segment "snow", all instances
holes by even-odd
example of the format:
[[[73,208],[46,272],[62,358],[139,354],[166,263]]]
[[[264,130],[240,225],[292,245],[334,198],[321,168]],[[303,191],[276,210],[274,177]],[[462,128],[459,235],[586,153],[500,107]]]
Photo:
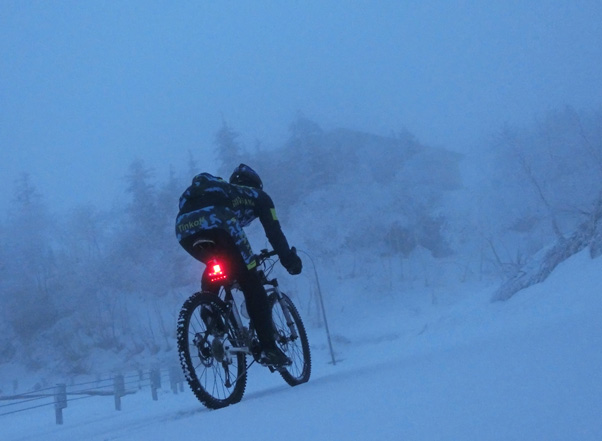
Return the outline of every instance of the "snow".
[[[188,389],[178,395],[161,389],[158,401],[152,401],[148,389],[122,399],[122,411],[114,411],[113,397],[98,397],[72,402],[64,412],[64,425],[55,425],[52,406],[0,417],[0,439],[12,441],[101,440],[236,439],[335,440],[564,440],[602,440],[602,302],[601,289],[602,259],[590,259],[588,252],[583,252],[560,264],[546,281],[520,292],[507,302],[489,302],[496,285],[459,285],[436,288],[437,303],[417,287],[415,292],[349,294],[352,282],[330,292],[327,310],[337,362],[332,365],[323,327],[310,329],[314,370],[309,383],[291,389],[278,375],[256,365],[250,369],[247,391],[241,403],[215,411],[205,410]],[[409,307],[408,298],[423,298]]]

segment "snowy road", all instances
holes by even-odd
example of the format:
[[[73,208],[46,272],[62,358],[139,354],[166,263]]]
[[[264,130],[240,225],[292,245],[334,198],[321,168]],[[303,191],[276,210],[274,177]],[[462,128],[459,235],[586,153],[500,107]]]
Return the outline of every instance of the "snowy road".
[[[81,406],[74,405],[65,410],[65,425],[56,427],[48,410],[2,418],[2,440],[147,440],[195,439],[250,440],[282,439],[289,440],[491,440],[600,441],[602,433],[602,325],[599,319],[602,309],[595,278],[602,262],[584,264],[578,257],[550,281],[507,303],[470,302],[417,318],[414,328],[410,324],[396,325],[397,311],[391,310],[376,327],[358,327],[335,345],[340,363],[331,366],[325,347],[314,347],[314,371],[310,382],[295,388],[288,387],[279,376],[259,367],[251,368],[247,392],[241,403],[216,411],[205,410],[188,390],[177,396],[165,391],[155,403],[144,393],[124,397],[122,412],[111,411],[111,398],[96,398]],[[576,280],[584,281],[581,288],[575,289]],[[319,341],[323,336],[313,333],[313,341]],[[573,295],[565,295],[570,285]]]

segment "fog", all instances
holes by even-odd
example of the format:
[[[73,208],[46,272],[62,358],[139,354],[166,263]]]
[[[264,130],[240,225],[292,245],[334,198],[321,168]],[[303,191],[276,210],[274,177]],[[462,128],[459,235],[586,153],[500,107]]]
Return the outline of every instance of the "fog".
[[[406,1],[200,2],[24,2],[8,0],[0,3],[0,90],[1,208],[9,212],[17,177],[26,171],[52,210],[61,211],[85,202],[104,208],[120,197],[129,162],[140,157],[161,176],[167,176],[169,164],[184,169],[190,151],[203,169],[216,169],[213,141],[215,133],[226,120],[248,146],[279,147],[287,140],[288,126],[299,113],[329,129],[344,127],[382,135],[408,130],[424,143],[464,152],[480,147],[482,140],[506,124],[530,124],[551,109],[570,105],[584,110],[601,105],[602,83],[598,80],[602,62],[602,4],[597,1],[509,1],[487,2]]]
[[[198,171],[226,174],[242,161],[259,171],[290,244],[299,248],[305,270],[293,278],[278,263],[273,272],[296,304],[310,332],[316,374],[299,395],[272,395],[273,383],[261,379],[233,412],[259,414],[306,404],[311,418],[327,414],[314,404],[336,395],[347,417],[343,438],[354,432],[358,420],[370,434],[431,433],[421,439],[437,437],[432,415],[439,414],[439,426],[489,439],[530,438],[543,427],[558,438],[587,432],[599,440],[599,364],[599,274],[602,252],[602,7],[601,1],[376,1],[365,1],[46,2],[0,1],[0,395],[50,388],[55,384],[177,364],[176,323],[181,304],[198,289],[202,265],[182,250],[173,234],[178,198]],[[140,402],[133,417],[117,421],[96,415],[94,408],[79,408],[99,425],[69,416],[76,426],[71,438],[97,438],[137,429],[156,413]],[[189,429],[200,403],[173,398],[156,425],[143,425],[157,437]],[[50,433],[41,416],[33,427],[30,409],[0,411],[11,436],[26,439],[63,439],[60,428]],[[328,365],[324,329],[325,305],[341,366]],[[403,391],[400,408],[371,392],[375,406],[356,390]],[[268,246],[261,224],[246,229],[254,252]],[[351,418],[364,412],[368,403],[373,424]],[[475,431],[479,415],[492,422]],[[384,424],[410,418],[411,426]],[[316,433],[330,433],[315,423]]]

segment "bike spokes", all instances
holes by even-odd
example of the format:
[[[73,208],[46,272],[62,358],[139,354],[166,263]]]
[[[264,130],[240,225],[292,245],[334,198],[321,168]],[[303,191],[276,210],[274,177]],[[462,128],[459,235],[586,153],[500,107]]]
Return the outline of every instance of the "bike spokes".
[[[237,326],[226,313],[226,309],[215,296],[209,293],[197,293],[186,302],[181,310],[178,322],[178,348],[181,362],[187,382],[199,400],[209,408],[221,408],[240,401],[246,386],[246,356],[242,353],[229,353],[228,349],[238,337],[239,332]],[[209,320],[202,311],[211,311],[214,321]],[[218,322],[223,326],[213,326]]]
[[[305,329],[303,323],[299,314],[291,300],[286,295],[282,294],[282,299],[280,302],[276,296],[272,296],[272,315],[275,328],[277,332],[276,342],[281,349],[292,361],[291,365],[279,370],[283,378],[289,385],[294,386],[308,381],[311,373],[311,357],[309,345]]]

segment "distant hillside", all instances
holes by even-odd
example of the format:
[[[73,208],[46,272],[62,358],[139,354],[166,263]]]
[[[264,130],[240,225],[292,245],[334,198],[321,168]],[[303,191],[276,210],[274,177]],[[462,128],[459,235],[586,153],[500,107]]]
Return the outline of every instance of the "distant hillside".
[[[375,251],[408,255],[419,245],[429,250],[436,257],[448,256],[453,252],[444,231],[447,218],[443,202],[449,193],[462,187],[459,165],[462,155],[442,149],[425,146],[408,133],[387,137],[346,129],[326,131],[311,121],[300,119],[291,125],[291,136],[281,149],[253,154],[248,160],[257,167],[264,179],[267,191],[272,195],[283,218],[305,236],[313,250],[326,254],[336,252],[342,247],[357,249],[371,248]]]

